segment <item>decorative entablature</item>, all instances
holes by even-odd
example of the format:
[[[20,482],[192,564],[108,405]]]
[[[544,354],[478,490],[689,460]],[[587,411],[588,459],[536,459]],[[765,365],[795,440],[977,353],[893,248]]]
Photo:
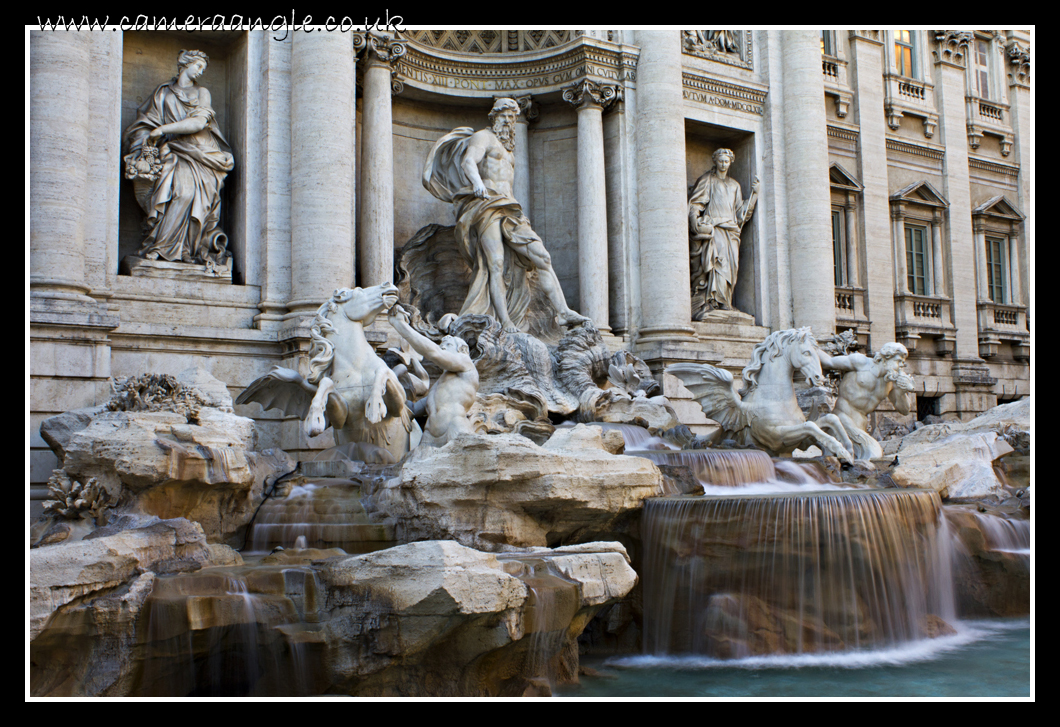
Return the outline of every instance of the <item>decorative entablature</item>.
[[[733,83],[686,70],[682,74],[684,100],[712,106],[717,106],[760,116],[764,116],[764,106],[768,90],[764,87]]]
[[[685,54],[746,69],[753,70],[752,37],[750,30],[682,30],[682,49]]]
[[[639,49],[583,35],[575,37],[563,45],[536,51],[469,57],[467,53],[450,51],[410,42],[398,65],[399,74],[409,87],[447,95],[490,98],[499,93],[533,92],[537,94],[562,91],[573,82],[585,79],[628,85],[635,82]]]
[[[543,50],[560,46],[584,34],[584,31],[567,29],[511,30],[498,29],[472,30],[459,29],[455,30],[437,29],[433,30],[409,30],[401,32],[405,38],[416,45],[458,53],[479,54],[519,53]]]

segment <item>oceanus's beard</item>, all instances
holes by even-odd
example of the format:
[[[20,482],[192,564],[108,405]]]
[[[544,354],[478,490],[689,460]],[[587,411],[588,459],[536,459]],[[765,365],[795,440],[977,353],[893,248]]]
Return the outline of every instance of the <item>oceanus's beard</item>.
[[[513,152],[515,147],[514,130],[514,124],[510,124],[506,123],[502,120],[498,119],[493,125],[492,130],[495,135],[508,152]]]

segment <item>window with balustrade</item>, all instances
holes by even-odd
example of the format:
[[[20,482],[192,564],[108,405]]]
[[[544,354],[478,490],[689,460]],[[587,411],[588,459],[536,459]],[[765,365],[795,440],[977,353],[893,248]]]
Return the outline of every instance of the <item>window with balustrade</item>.
[[[985,240],[986,250],[986,264],[987,272],[986,277],[988,296],[993,303],[1003,304],[1011,302],[1007,299],[1006,280],[1008,276],[1005,256],[1008,241],[1002,238],[986,236]]]
[[[989,100],[993,98],[990,81],[990,55],[991,41],[977,38],[974,42],[972,51],[970,55],[969,71],[972,75],[972,87],[975,94],[980,98]]]
[[[931,248],[928,239],[928,231],[926,227],[916,226],[906,224],[905,229],[907,265],[907,288],[909,292],[918,295],[929,295],[931,291],[930,278],[931,256]]]
[[[836,48],[836,44],[835,31],[829,30],[821,30],[821,49],[823,55],[835,57],[837,55]]]
[[[843,210],[832,208],[832,230],[835,286],[847,286],[846,261],[846,252],[845,248]]]
[[[915,31],[907,30],[893,30],[894,44],[894,67],[897,74],[911,78],[919,78],[918,64],[919,62]]]

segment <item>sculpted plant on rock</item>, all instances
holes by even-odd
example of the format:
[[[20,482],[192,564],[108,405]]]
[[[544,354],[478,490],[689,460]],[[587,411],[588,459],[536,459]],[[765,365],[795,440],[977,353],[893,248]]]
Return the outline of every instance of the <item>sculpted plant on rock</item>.
[[[50,499],[43,504],[46,513],[65,519],[74,520],[84,519],[86,516],[100,523],[104,515],[104,511],[113,504],[111,496],[98,482],[95,477],[88,478],[84,483],[70,478],[61,470],[55,470],[48,482]]]
[[[193,388],[186,387],[170,375],[150,373],[135,377],[123,377],[112,380],[113,396],[106,406],[108,410],[133,412],[148,411],[172,411],[185,416],[189,422],[194,423],[198,421],[200,407],[205,404],[200,394]]]

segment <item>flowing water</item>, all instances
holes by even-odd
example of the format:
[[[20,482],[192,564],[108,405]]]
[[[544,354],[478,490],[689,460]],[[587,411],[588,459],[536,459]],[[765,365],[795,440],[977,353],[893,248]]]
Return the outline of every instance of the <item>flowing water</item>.
[[[319,643],[312,634],[319,629],[318,610],[324,592],[310,567],[260,566],[211,568],[193,573],[159,577],[144,606],[143,663],[136,692],[137,696],[297,696],[312,693],[312,659],[307,653],[307,644]]]
[[[644,577],[644,650],[651,654],[699,654],[722,658],[782,653],[799,654],[887,647],[944,632],[955,617],[949,536],[938,496],[934,491],[887,490],[851,490],[844,493],[822,492],[760,496],[654,498],[646,501],[643,524],[645,544]]]
[[[254,520],[250,535],[250,552],[266,553],[277,547],[296,548],[300,538],[304,547],[327,549],[338,547],[351,554],[368,552],[395,544],[392,532],[388,526],[370,521],[360,501],[361,491],[359,484],[350,480],[321,478],[317,481],[291,485],[288,492],[274,495],[263,503]]]
[[[580,685],[560,688],[556,696],[573,698],[702,697],[706,698],[781,697],[883,698],[888,697],[1030,697],[1030,623],[1025,619],[992,619],[955,622],[956,634],[873,651],[854,651],[813,654],[757,656],[738,659],[718,659],[700,655],[670,656],[634,656],[582,660],[599,675],[581,677]]]

